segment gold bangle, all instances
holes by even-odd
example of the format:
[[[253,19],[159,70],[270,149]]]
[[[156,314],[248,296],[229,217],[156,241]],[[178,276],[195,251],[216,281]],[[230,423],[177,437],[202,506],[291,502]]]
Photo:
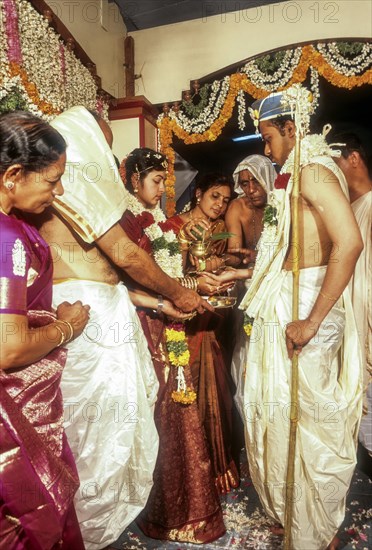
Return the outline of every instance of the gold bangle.
[[[61,327],[56,324],[54,324],[55,329],[60,333],[61,337],[61,338],[58,344],[56,344],[56,347],[60,347],[65,341],[65,335]]]
[[[71,341],[74,335],[74,331],[73,327],[71,323],[67,321],[59,319],[58,318],[56,322],[61,323],[67,327],[69,331],[68,337],[67,335],[65,338],[65,343],[67,343]]]
[[[178,236],[178,241],[183,244],[189,244],[190,240],[185,238],[182,236]]]
[[[190,242],[191,239],[187,235],[183,229],[186,224],[184,224],[184,226],[182,226],[178,234],[178,240],[188,242]]]
[[[197,279],[195,277],[189,276],[188,277],[190,284],[190,289],[196,291],[197,289]]]
[[[182,287],[192,290],[196,290],[197,288],[197,281],[194,277],[188,276],[184,276],[186,277],[178,277],[177,280]]]
[[[338,300],[338,297],[333,297],[327,294],[320,290],[319,293],[322,297],[330,301],[335,302]]]

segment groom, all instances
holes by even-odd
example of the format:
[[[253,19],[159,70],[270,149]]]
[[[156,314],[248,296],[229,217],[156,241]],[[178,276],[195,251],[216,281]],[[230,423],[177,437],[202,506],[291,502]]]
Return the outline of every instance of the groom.
[[[286,103],[286,92],[280,92],[254,103],[250,112],[264,142],[264,154],[283,168],[274,188],[265,223],[251,284],[241,306],[254,321],[249,347],[244,392],[245,429],[247,449],[253,482],[268,515],[283,527],[284,523],[289,426],[291,359],[295,353],[299,355],[299,390],[293,514],[291,534],[293,550],[337,549],[336,535],[344,517],[346,496],[356,462],[355,444],[361,411],[361,374],[357,336],[347,286],[363,246],[359,230],[350,207],[345,179],[330,155],[331,151],[321,135],[306,135],[301,143],[299,219],[300,227],[300,250],[295,250],[291,243],[292,234],[290,196],[293,184],[293,164],[296,128],[292,113]],[[292,264],[298,252],[300,265],[299,320],[292,322]],[[298,85],[296,89],[308,102],[309,93]]]

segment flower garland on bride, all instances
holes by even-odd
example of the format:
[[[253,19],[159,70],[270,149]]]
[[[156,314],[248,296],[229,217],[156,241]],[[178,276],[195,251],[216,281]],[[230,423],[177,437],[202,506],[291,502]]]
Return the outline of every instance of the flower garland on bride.
[[[132,213],[150,241],[154,259],[158,266],[168,275],[173,278],[183,277],[183,271],[182,256],[177,237],[159,205],[152,209],[147,209],[139,202],[135,196],[128,193],[127,202],[127,209]],[[176,402],[186,405],[195,402],[197,396],[194,390],[186,385],[184,374],[184,367],[188,365],[190,357],[183,321],[168,322],[165,331],[169,362],[178,369],[177,376],[177,390],[172,392],[172,399]]]

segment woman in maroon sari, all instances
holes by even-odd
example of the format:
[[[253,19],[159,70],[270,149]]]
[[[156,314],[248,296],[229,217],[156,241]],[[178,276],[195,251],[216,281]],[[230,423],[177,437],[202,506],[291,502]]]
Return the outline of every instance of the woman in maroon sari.
[[[224,494],[239,485],[239,474],[232,455],[233,437],[233,384],[229,370],[230,360],[227,341],[229,312],[223,310],[225,314],[217,316],[207,312],[203,315],[195,318],[186,326],[190,353],[190,363],[194,386],[197,390],[199,414],[206,434],[213,472],[218,490]],[[184,262],[186,270],[195,268],[190,262],[190,247],[197,237],[195,232],[207,231],[209,235],[226,231],[223,218],[232,194],[233,182],[232,177],[219,173],[204,174],[197,184],[191,208],[188,212],[172,217],[168,221],[178,236],[184,252]],[[230,262],[230,254],[224,254],[227,239],[216,241],[207,260],[199,263],[199,269],[214,271],[221,269]],[[194,258],[192,263],[197,265],[199,261]]]
[[[159,297],[152,298],[154,305],[150,305],[151,298],[138,293],[138,285],[132,281],[126,281],[129,287],[137,289],[135,302],[136,306],[153,307],[155,311],[142,308],[137,310],[149,347],[160,385],[155,411],[155,420],[159,435],[159,453],[154,473],[154,484],[146,507],[137,519],[138,524],[148,537],[194,543],[206,543],[221,537],[225,531],[221,508],[212,473],[204,432],[199,418],[190,368],[187,360],[188,352],[182,323],[174,324],[163,313],[168,313],[174,317],[177,313],[168,302]],[[130,194],[127,209],[121,221],[122,226],[132,241],[152,255],[160,267],[169,275],[177,278],[190,288],[196,288],[196,280],[183,278],[182,259],[176,236],[168,225],[166,219],[159,206],[159,201],[165,189],[166,163],[164,156],[149,149],[135,149],[123,163],[121,173]],[[185,359],[183,368],[177,368],[175,356]],[[182,381],[186,390],[182,391]]]
[[[0,435],[2,474],[0,501],[0,548],[6,550],[49,550],[59,548],[67,550],[83,550],[83,544],[73,505],[73,497],[79,483],[73,459],[63,429],[63,411],[60,380],[66,356],[63,344],[80,335],[88,319],[88,305],[63,303],[59,306],[56,315],[51,312],[52,284],[52,263],[49,249],[36,230],[20,219],[22,212],[40,214],[63,190],[60,179],[65,167],[65,142],[60,134],[43,121],[29,113],[15,112],[0,116],[0,213],[1,231],[0,272],[1,292],[0,315],[2,338],[0,354],[0,398],[1,402]]]

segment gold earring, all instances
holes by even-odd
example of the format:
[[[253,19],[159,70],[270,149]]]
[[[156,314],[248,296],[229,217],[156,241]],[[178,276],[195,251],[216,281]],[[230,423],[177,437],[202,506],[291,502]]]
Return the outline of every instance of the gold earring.
[[[14,187],[14,182],[10,180],[8,180],[4,182],[4,186],[9,190],[13,189]]]
[[[197,197],[197,204],[199,204],[201,199],[199,198],[201,197]]]
[[[134,193],[137,194],[138,192],[138,188],[134,188]]]

